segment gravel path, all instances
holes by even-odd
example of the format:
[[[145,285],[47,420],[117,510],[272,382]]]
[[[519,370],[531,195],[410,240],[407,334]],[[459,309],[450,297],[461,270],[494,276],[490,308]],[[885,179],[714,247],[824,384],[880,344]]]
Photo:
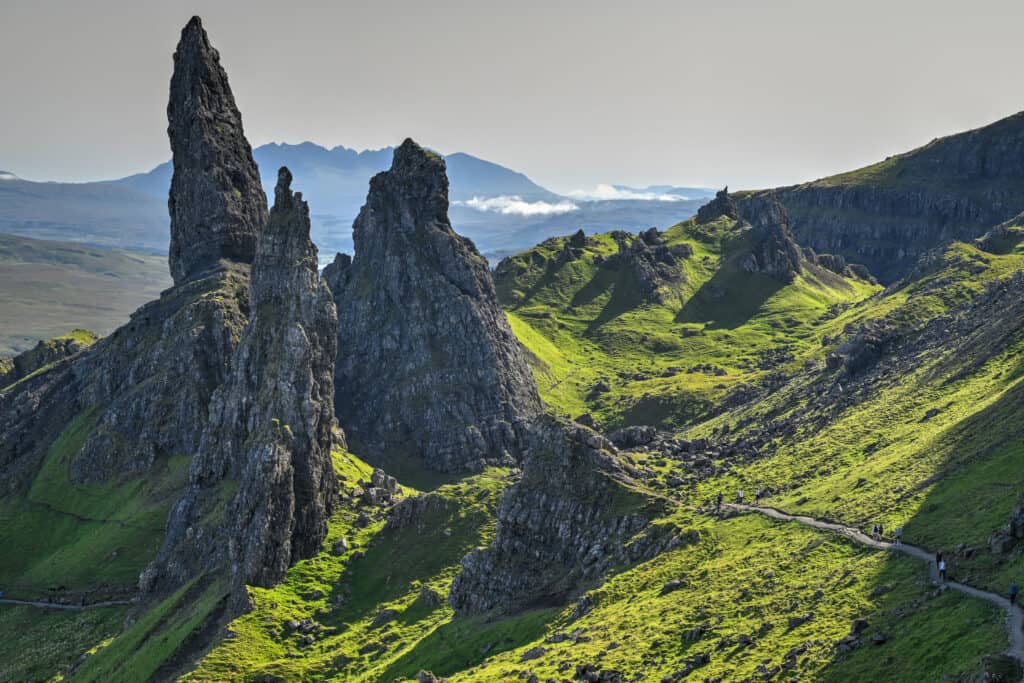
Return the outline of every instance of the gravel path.
[[[927,563],[929,567],[929,573],[933,580],[938,581],[938,573],[934,560],[934,553],[922,548],[904,543],[898,545],[885,541],[877,541],[858,529],[802,515],[792,515],[774,508],[735,503],[737,504],[723,504],[724,508],[745,512],[754,512],[777,520],[794,522],[810,527],[840,534],[862,545],[878,549],[902,553],[914,557]],[[943,583],[947,587],[975,598],[985,600],[999,607],[1008,613],[1007,628],[1010,645],[1007,654],[1024,663],[1024,610],[1019,606],[1011,606],[1008,599],[1001,595],[952,580]]]

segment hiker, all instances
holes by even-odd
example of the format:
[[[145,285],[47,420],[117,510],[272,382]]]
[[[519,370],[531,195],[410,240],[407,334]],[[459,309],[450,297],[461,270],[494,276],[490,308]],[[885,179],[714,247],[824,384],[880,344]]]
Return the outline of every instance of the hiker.
[[[945,559],[940,559],[938,565],[938,569],[941,582],[946,582],[947,578],[947,568]]]
[[[1015,606],[1018,593],[1018,587],[1016,583],[1012,582],[1009,589],[1009,600],[1011,607]]]
[[[737,495],[737,502],[741,504],[743,503],[744,499],[744,491],[743,489],[739,489]]]
[[[894,532],[895,544],[897,546],[901,546],[902,542],[902,535],[903,531],[902,527],[897,527]]]
[[[764,494],[763,489],[761,488],[757,488],[755,494],[755,502],[760,502]]]
[[[871,535],[873,540],[877,541],[878,540],[879,532],[879,527],[877,523],[873,525]]]
[[[882,523],[878,523],[878,531],[879,541],[884,540],[884,526]]]
[[[721,492],[719,492],[716,497],[716,513],[720,512],[724,497],[724,494]]]
[[[943,556],[941,551],[936,551],[935,559],[936,567],[942,560]]]

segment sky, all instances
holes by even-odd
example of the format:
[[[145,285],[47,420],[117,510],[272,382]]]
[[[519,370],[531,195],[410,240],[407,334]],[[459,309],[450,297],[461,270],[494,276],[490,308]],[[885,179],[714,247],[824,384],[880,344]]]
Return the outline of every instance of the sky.
[[[2,0],[0,14],[0,169],[34,180],[95,180],[147,170],[168,158],[166,106],[173,51],[183,25],[199,13],[228,73],[250,143],[311,141],[360,149],[398,144],[407,136],[444,153],[463,151],[514,168],[551,189],[568,194],[604,183],[764,187],[804,181],[861,166],[957,131],[977,127],[1024,109],[1020,72],[1024,3],[1019,0],[751,1],[734,0],[597,2],[569,1],[306,1]]]

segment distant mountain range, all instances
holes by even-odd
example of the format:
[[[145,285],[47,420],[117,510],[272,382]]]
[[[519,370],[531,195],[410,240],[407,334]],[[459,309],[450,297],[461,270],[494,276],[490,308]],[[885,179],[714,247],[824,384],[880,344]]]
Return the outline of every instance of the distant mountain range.
[[[548,237],[578,230],[600,232],[612,229],[636,230],[656,225],[666,227],[692,215],[698,206],[714,193],[705,188],[682,188],[662,185],[639,188],[603,184],[591,192],[578,192],[565,197],[536,184],[522,173],[462,152],[445,156],[451,187],[451,216],[455,228],[475,241],[482,252],[495,258],[527,248]],[[53,240],[71,241],[164,253],[168,243],[167,197],[172,169],[170,161],[150,171],[111,181],[80,183],[27,182],[10,173],[0,173],[0,232]],[[295,144],[270,143],[253,150],[268,196],[272,191],[279,166],[288,166],[295,177],[295,186],[311,204],[314,237],[326,262],[337,251],[351,251],[351,224],[365,200],[370,177],[390,166],[393,147],[359,152],[342,146],[329,149],[310,142]]]

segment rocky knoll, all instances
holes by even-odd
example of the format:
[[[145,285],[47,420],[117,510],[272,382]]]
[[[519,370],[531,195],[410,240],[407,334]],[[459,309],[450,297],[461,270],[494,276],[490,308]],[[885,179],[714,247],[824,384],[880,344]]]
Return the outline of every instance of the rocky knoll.
[[[339,310],[339,355],[336,374],[336,406],[339,419],[355,448],[370,460],[395,453],[421,457],[429,467],[443,471],[476,470],[488,462],[511,462],[518,450],[516,429],[542,412],[542,405],[525,357],[498,303],[488,266],[471,242],[453,232],[448,217],[448,182],[443,159],[408,139],[395,151],[392,168],[372,178],[367,201],[353,225],[354,259],[340,256],[325,272]]]
[[[78,329],[67,335],[44,341],[38,342],[36,346],[11,358],[0,358],[0,389],[8,386],[63,359],[73,356],[97,341],[96,335],[86,330]]]
[[[209,420],[190,470],[190,488],[171,513],[164,547],[157,562],[147,570],[143,582],[151,586],[167,579],[176,584],[203,570],[229,568],[236,582],[268,586],[280,580],[291,563],[315,553],[326,535],[328,519],[338,493],[330,456],[334,418],[334,362],[337,350],[337,317],[329,289],[319,278],[316,249],[309,237],[309,210],[301,195],[291,192],[291,173],[282,167],[268,224],[257,236],[257,249],[252,271],[251,317],[232,361],[230,375],[210,400]]]
[[[785,282],[791,282],[803,269],[803,254],[789,227],[789,220],[785,210],[776,197],[771,196],[762,201],[749,203],[744,209],[744,216],[752,226],[749,236],[751,243],[749,251],[741,262],[741,267],[749,272],[760,272]]]
[[[739,211],[733,198],[728,191],[728,186],[716,193],[715,198],[698,209],[696,216],[696,220],[698,224],[705,224],[717,220],[723,216],[731,220],[739,220],[740,216]]]
[[[171,219],[170,270],[176,284],[217,265],[220,259],[251,263],[255,250],[256,228],[266,221],[266,199],[250,146],[244,135],[241,118],[217,51],[211,45],[198,17],[193,17],[183,30],[175,55],[170,98],[167,110],[174,168],[168,205]]]
[[[615,231],[611,234],[617,243],[618,252],[600,263],[601,267],[625,271],[631,276],[644,300],[654,303],[665,303],[675,287],[685,282],[686,275],[683,261],[693,255],[691,247],[685,244],[675,245],[666,245],[662,234],[654,227],[635,235],[621,231]]]
[[[791,228],[799,243],[817,251],[840,255],[850,261],[862,263],[883,282],[892,282],[908,273],[920,255],[953,239],[968,241],[1024,210],[1024,111],[979,129],[938,139],[921,148],[888,159],[873,166],[821,180],[774,190],[790,216]],[[746,193],[737,200],[742,214],[746,203],[766,193]]]
[[[509,613],[535,605],[562,604],[578,589],[600,580],[611,568],[650,557],[679,542],[670,529],[654,530],[647,522],[661,503],[639,491],[615,459],[613,446],[597,433],[578,425],[543,417],[529,431],[522,479],[506,491],[499,506],[497,533],[489,548],[476,550],[462,560],[462,571],[454,580],[450,595],[451,606],[460,614],[492,611]]]

